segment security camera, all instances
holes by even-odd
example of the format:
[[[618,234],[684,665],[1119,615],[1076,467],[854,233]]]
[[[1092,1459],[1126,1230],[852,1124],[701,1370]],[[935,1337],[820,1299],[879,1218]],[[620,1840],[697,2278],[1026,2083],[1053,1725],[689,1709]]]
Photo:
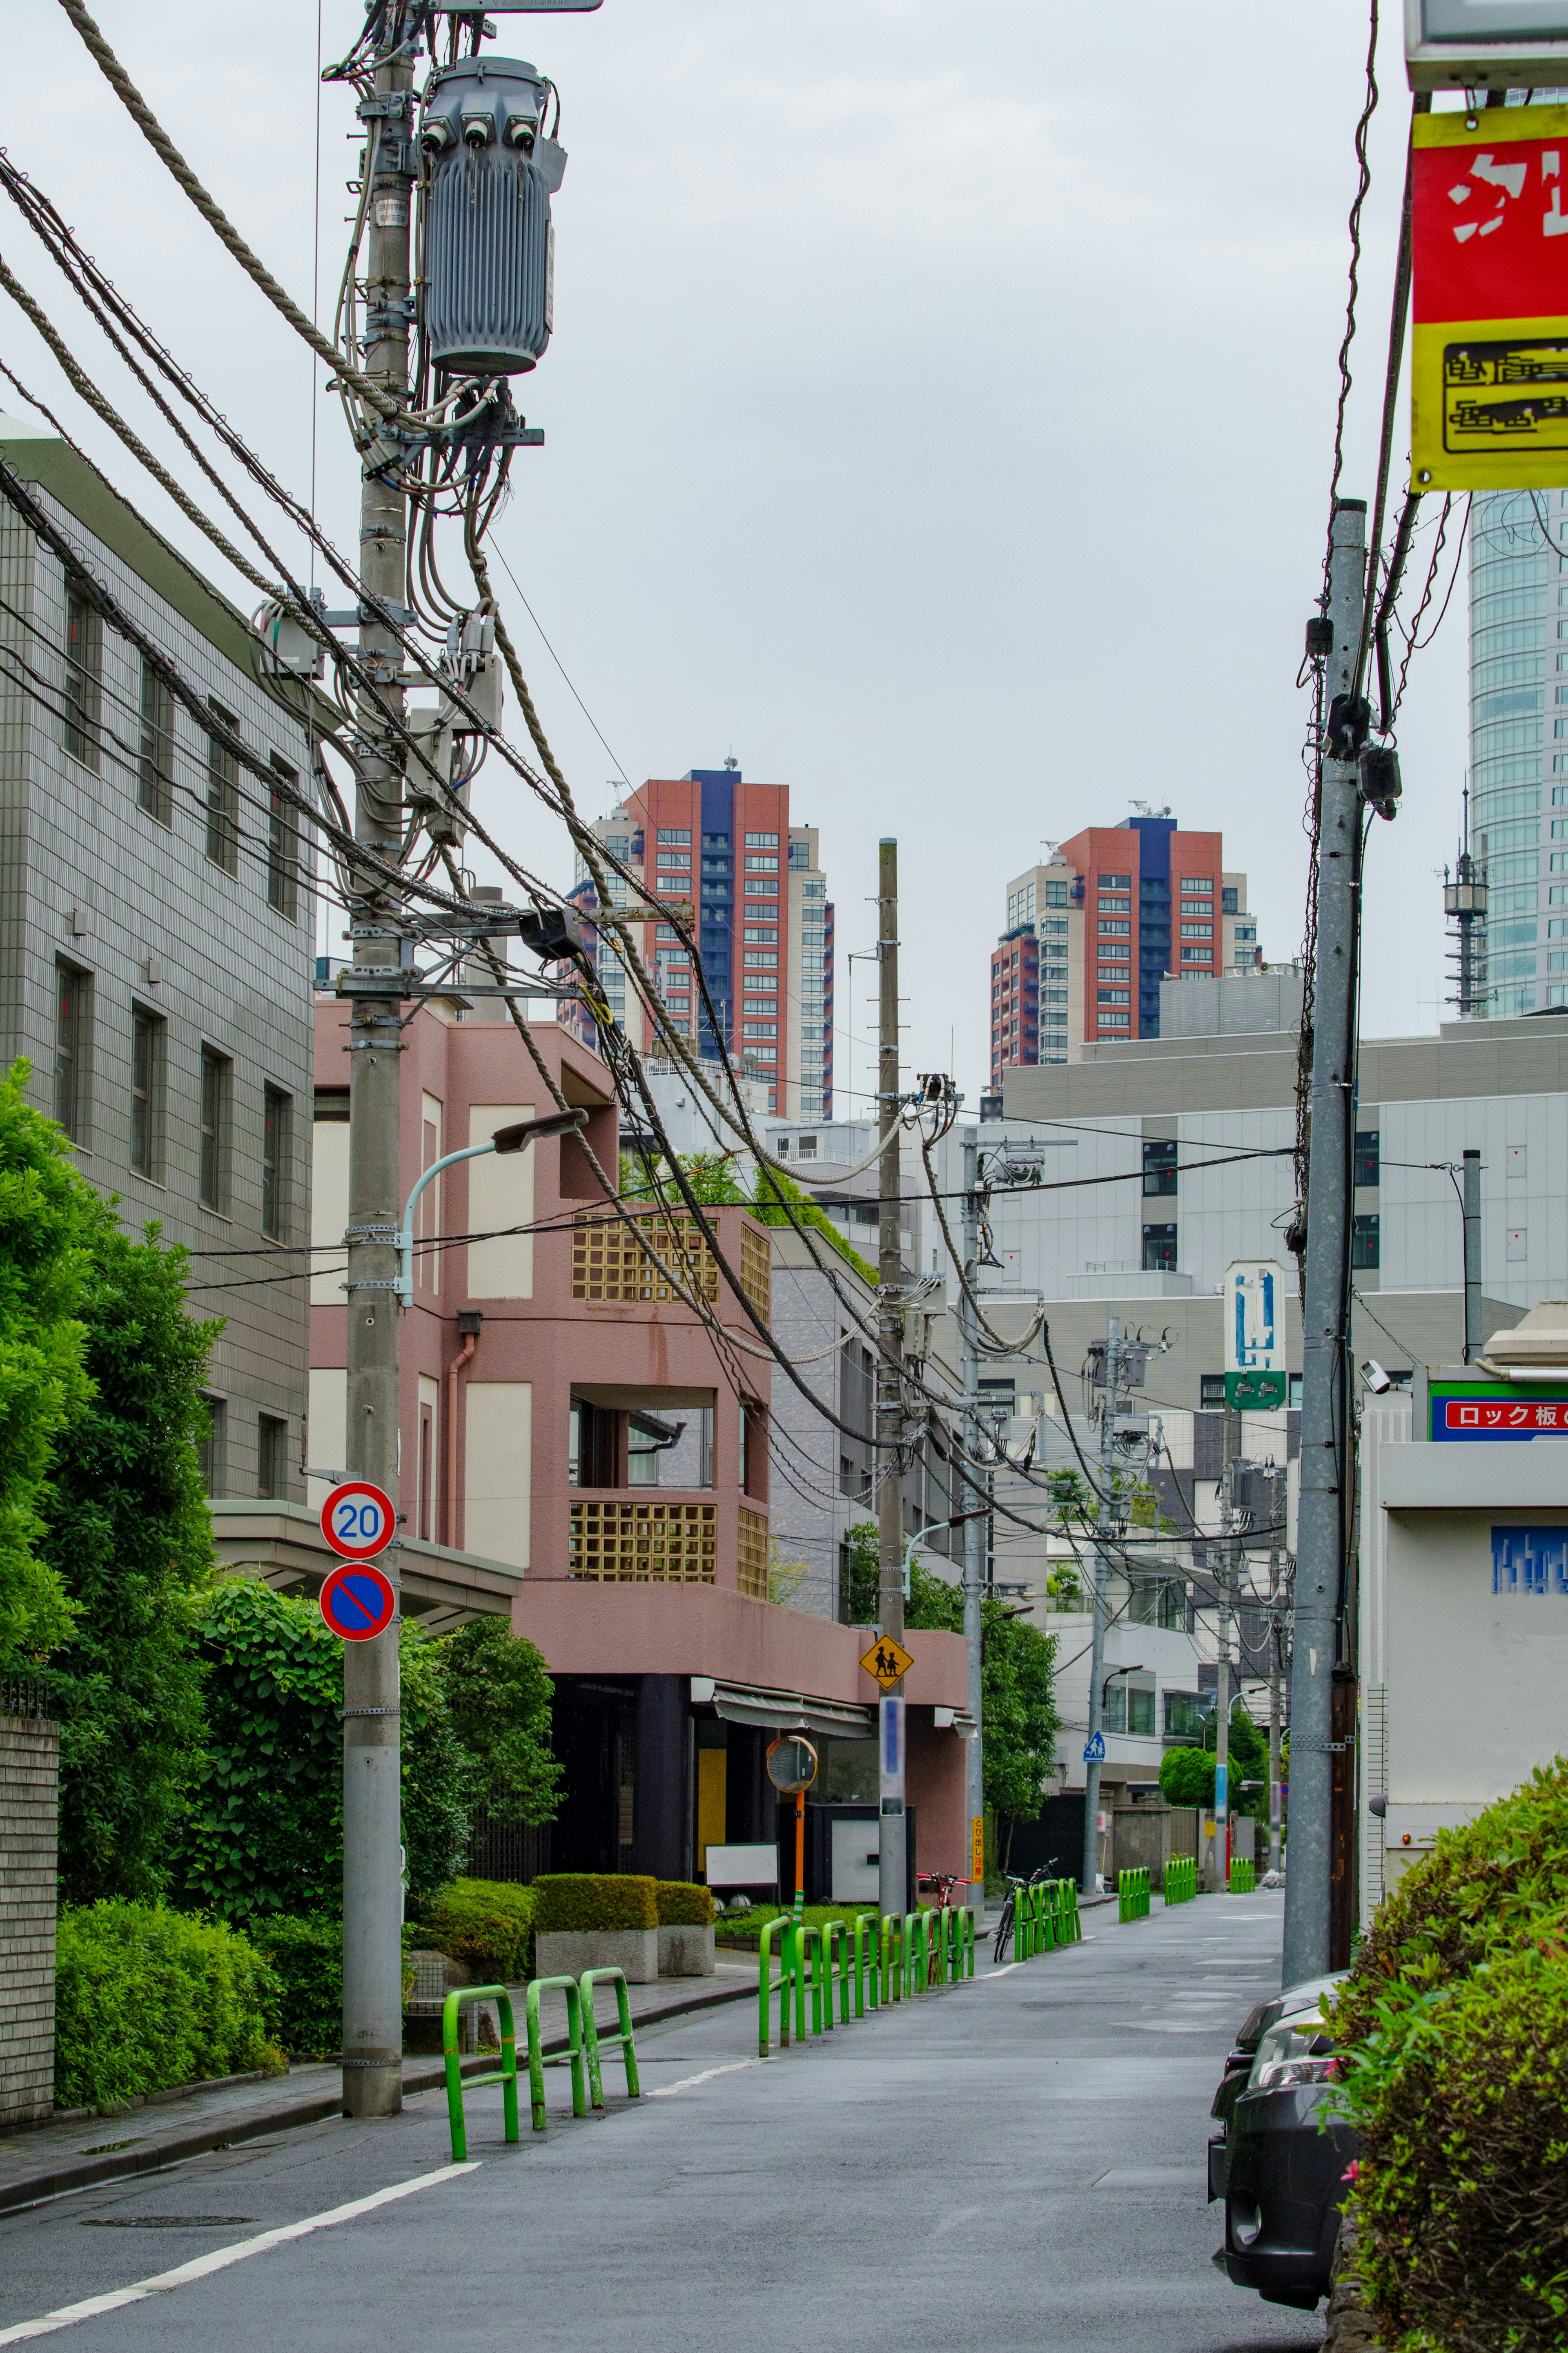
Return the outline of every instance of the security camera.
[[[1382,1394],[1391,1389],[1394,1385],[1390,1376],[1375,1360],[1369,1357],[1360,1366],[1361,1376],[1367,1388],[1374,1394]]]

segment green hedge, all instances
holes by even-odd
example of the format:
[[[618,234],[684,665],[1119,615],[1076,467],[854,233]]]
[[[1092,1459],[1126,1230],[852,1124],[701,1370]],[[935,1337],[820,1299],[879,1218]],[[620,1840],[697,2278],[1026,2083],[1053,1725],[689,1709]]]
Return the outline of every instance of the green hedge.
[[[472,1982],[521,1982],[531,1975],[535,1904],[531,1887],[460,1878],[450,1883],[423,1911],[419,1940],[463,1963]]]
[[[561,1873],[538,1876],[532,1883],[535,1933],[600,1932],[655,1929],[659,1923],[655,1880],[650,1876],[629,1874]]]
[[[1568,2332],[1568,1763],[1559,1757],[1519,1790],[1457,1830],[1440,1832],[1435,1851],[1406,1872],[1370,1924],[1332,2018],[1343,2052],[1340,2106],[1360,2132],[1361,2152],[1352,2205],[1358,2270],[1384,2343],[1419,2341],[1490,2353],[1558,2353]]]
[[[342,2049],[342,1921],[316,1914],[309,1916],[274,1915],[252,1919],[247,1934],[278,1978],[280,1989],[277,2012],[279,2040],[291,2059],[333,2058]]]
[[[658,1926],[710,1926],[715,1916],[714,1900],[708,1887],[693,1883],[658,1881],[654,1883]]]
[[[181,2084],[284,2065],[271,2030],[281,1993],[278,1978],[248,1940],[225,1925],[156,1905],[116,1900],[60,1910],[57,1936],[55,2098],[60,2107],[104,2107]]]

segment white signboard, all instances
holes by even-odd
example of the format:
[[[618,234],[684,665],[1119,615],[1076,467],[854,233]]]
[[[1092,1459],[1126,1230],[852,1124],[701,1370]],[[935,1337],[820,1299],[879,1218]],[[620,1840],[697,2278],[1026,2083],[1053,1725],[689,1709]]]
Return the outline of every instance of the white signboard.
[[[1235,1261],[1227,1268],[1223,1285],[1224,1363],[1226,1373],[1286,1371],[1286,1286],[1290,1279],[1283,1269],[1270,1262]]]

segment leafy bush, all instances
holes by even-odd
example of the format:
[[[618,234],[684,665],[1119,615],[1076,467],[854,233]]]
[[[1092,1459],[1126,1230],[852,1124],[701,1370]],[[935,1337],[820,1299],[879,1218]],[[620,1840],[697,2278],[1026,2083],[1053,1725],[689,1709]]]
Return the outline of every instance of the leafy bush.
[[[500,1821],[538,1824],[553,1820],[563,1771],[550,1751],[553,1685],[541,1651],[500,1618],[473,1619],[434,1646],[443,1667],[447,1699],[457,1736],[481,1769],[479,1803]]]
[[[110,1899],[86,1908],[62,1907],[58,1925],[56,1996],[56,2101],[58,2105],[102,2107],[195,2080],[282,2066],[282,2056],[268,2031],[279,1997],[279,1980],[251,1943],[226,1926],[157,1906]]]
[[[1407,1871],[1372,1920],[1333,2012],[1333,2029],[1344,2050],[1340,2105],[1362,2137],[1352,2205],[1358,2267],[1384,2342],[1415,2333],[1470,2353],[1556,2353],[1568,2331],[1568,2147],[1563,2126],[1568,2090],[1568,1767],[1562,1757],[1465,1826],[1440,1833],[1435,1852]]]
[[[196,1448],[208,1422],[201,1390],[220,1321],[197,1322],[186,1311],[187,1257],[184,1250],[162,1246],[155,1224],[135,1240],[120,1229],[111,1203],[97,1202],[86,1222],[86,1275],[79,1311],[87,1335],[86,1369],[95,1388],[91,1404],[57,1442],[53,1472],[38,1503],[46,1531],[41,1551],[78,1612],[68,1638],[39,1673],[47,1712],[60,1722],[60,1875],[67,1900],[83,1904],[111,1894],[153,1901],[164,1892],[175,1867],[176,1829],[202,1758],[204,1670],[196,1622],[214,1575],[212,1525],[203,1494]]]
[[[1215,1757],[1204,1749],[1181,1747],[1166,1750],[1159,1767],[1159,1783],[1163,1796],[1168,1804],[1177,1807],[1212,1807],[1214,1800],[1216,1773]]]
[[[279,2039],[292,2060],[335,2057],[342,2046],[342,1942],[341,1920],[324,1915],[298,1916],[279,1915],[253,1920],[248,1936],[277,1978],[279,1989],[277,2010]]]
[[[715,1916],[714,1898],[706,1887],[693,1883],[660,1882],[654,1883],[658,1926],[710,1926]]]
[[[659,1923],[655,1882],[651,1876],[630,1874],[563,1873],[539,1875],[532,1883],[535,1933],[598,1932],[655,1929]]]
[[[531,1887],[458,1877],[422,1910],[421,1938],[464,1965],[473,1981],[521,1982],[531,1975],[535,1903]]]

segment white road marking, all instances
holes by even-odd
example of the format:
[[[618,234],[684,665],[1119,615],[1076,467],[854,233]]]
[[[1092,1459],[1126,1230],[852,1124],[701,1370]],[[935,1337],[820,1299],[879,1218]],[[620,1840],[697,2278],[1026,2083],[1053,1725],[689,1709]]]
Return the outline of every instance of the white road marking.
[[[202,2278],[273,2247],[358,2217],[376,2208],[479,2168],[478,2160],[446,2167],[298,2221],[208,2253],[185,2263],[121,2290],[100,2295],[0,2330],[0,2346],[12,2344],[61,2329]]]
[[[988,1981],[1003,1977],[1024,1965],[1016,1961],[1015,1962],[982,1974],[981,1981]]]
[[[650,2098],[665,2097],[705,2083],[714,2078],[763,2063],[759,2058],[715,2066],[666,2086],[650,2089],[644,2096]]]

